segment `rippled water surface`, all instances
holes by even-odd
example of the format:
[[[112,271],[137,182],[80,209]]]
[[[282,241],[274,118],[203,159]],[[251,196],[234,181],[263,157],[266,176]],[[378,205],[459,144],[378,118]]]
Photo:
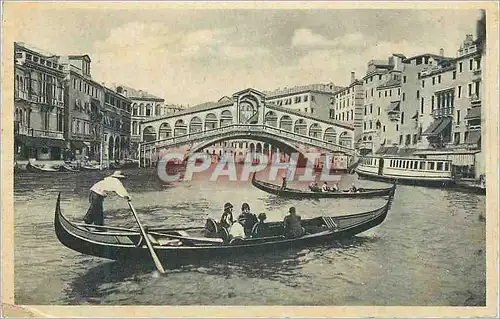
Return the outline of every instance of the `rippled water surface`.
[[[88,206],[88,189],[103,176],[106,172],[87,172],[78,174],[66,173],[43,175],[24,173],[15,176],[15,302],[21,304],[103,304],[118,305],[141,304],[168,305],[405,305],[485,305],[485,222],[478,217],[485,214],[485,197],[446,190],[399,185],[388,218],[379,226],[351,239],[317,247],[282,252],[278,255],[253,255],[231,260],[214,261],[168,269],[166,275],[158,276],[150,264],[143,265],[125,264],[83,255],[66,248],[59,243],[54,233],[53,220],[55,203],[58,192],[62,193],[62,209],[68,217],[80,221]],[[194,181],[163,186],[157,179],[154,170],[124,170],[129,177],[124,183],[131,195],[135,207],[144,225],[201,226],[208,216],[219,217],[223,203],[231,200],[237,209],[244,201],[248,202],[254,212],[266,212],[269,220],[279,220],[284,217],[289,206],[294,205],[301,216],[336,215],[360,212],[383,206],[385,199],[355,199],[290,200],[278,198],[256,189],[249,183]],[[115,195],[105,200],[106,225],[134,226],[135,222],[126,202]],[[360,186],[377,187],[385,184],[362,180],[357,182]],[[344,176],[341,186],[347,187],[355,176]]]

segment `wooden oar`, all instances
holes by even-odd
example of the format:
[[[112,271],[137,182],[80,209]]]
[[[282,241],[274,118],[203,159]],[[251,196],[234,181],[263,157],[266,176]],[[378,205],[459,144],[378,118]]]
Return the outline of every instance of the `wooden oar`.
[[[154,262],[158,271],[163,274],[165,271],[158,257],[155,252],[149,239],[138,217],[134,207],[132,205],[130,199],[128,202],[129,206],[140,229],[141,234],[143,237],[146,243],[151,255]]]

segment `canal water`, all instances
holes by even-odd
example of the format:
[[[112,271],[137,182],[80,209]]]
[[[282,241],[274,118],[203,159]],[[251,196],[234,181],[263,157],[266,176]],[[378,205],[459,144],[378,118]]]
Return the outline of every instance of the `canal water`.
[[[61,192],[63,213],[80,222],[88,206],[88,188],[109,172],[60,173],[51,175],[39,175],[25,172],[15,176],[14,190],[15,210],[15,302],[19,304],[102,305],[335,305],[356,306],[369,305],[418,306],[485,306],[485,221],[478,216],[485,215],[485,197],[455,191],[399,185],[388,218],[380,225],[352,239],[320,246],[283,252],[277,255],[253,255],[231,260],[207,262],[170,268],[165,275],[158,276],[151,264],[139,265],[115,262],[83,255],[66,248],[59,243],[54,233],[53,218],[57,194]],[[237,211],[242,202],[248,202],[254,213],[266,212],[269,220],[282,220],[290,206],[295,206],[302,217],[349,214],[381,207],[385,202],[384,198],[359,200],[347,199],[296,200],[276,198],[253,187],[250,182],[210,182],[205,178],[165,185],[159,181],[153,169],[131,169],[122,171],[130,178],[124,181],[140,218],[145,225],[181,226],[202,226],[208,216],[219,218],[224,203],[231,200]],[[117,196],[109,196],[105,202],[105,224],[135,227],[135,222],[126,202]],[[345,189],[353,182],[362,187],[378,187],[386,184],[356,179],[356,175],[344,175],[340,186]],[[306,187],[291,181],[290,186]]]

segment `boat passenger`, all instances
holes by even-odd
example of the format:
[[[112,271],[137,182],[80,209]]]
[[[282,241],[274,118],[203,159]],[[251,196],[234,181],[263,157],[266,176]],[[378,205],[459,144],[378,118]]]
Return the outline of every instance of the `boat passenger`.
[[[260,213],[258,217],[258,221],[254,226],[251,233],[253,238],[254,237],[267,237],[271,236],[268,224],[265,223],[266,218],[267,220],[267,215],[264,213]]]
[[[252,229],[254,226],[258,221],[256,215],[250,212],[250,208],[248,203],[243,203],[241,208],[242,212],[238,217],[238,221],[241,222],[244,228],[246,234],[248,235],[251,233]]]
[[[224,211],[221,217],[220,224],[223,227],[227,229],[233,224],[234,220],[232,212],[233,208],[233,206],[231,203],[227,202],[224,206]]]
[[[288,238],[297,238],[302,236],[306,233],[304,229],[301,225],[301,218],[300,216],[296,214],[296,210],[295,207],[290,207],[289,211],[289,215],[288,215],[284,218],[284,222],[283,222],[285,230],[285,233]]]
[[[356,184],[352,184],[351,189],[350,187],[349,192],[355,193],[356,191],[357,193],[357,189],[355,185]]]
[[[229,231],[229,239],[241,238],[242,239],[246,237],[244,229],[242,224],[240,221],[236,221],[230,226]]]
[[[314,182],[311,182],[309,186],[309,188],[312,192],[314,190],[315,184]]]
[[[326,192],[330,191],[330,187],[329,189],[327,182],[325,181],[321,189],[322,192]]]
[[[336,183],[335,182],[331,190],[331,191],[336,192],[339,190],[338,184]]]
[[[115,171],[113,174],[94,184],[90,189],[89,200],[90,206],[84,218],[84,222],[87,224],[104,225],[103,207],[103,203],[104,197],[106,197],[108,192],[114,192],[121,197],[126,199],[130,201],[130,197],[127,191],[124,187],[120,180],[120,179],[125,178],[121,171]]]

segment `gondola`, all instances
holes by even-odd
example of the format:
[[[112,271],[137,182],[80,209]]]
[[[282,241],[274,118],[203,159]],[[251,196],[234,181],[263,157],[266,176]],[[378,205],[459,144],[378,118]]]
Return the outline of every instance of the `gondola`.
[[[64,172],[79,172],[80,170],[70,166],[66,164],[64,165],[60,165],[59,167],[59,171]]]
[[[81,166],[81,170],[86,171],[97,171],[101,170],[100,166],[83,165]]]
[[[340,191],[320,192],[316,192],[309,190],[302,190],[287,188],[282,191],[281,186],[267,182],[257,180],[254,173],[252,180],[252,185],[261,190],[271,194],[283,197],[306,199],[329,198],[363,198],[387,196],[395,192],[396,184],[390,187],[384,188],[361,188],[356,192]]]
[[[363,232],[381,224],[385,220],[393,198],[392,193],[384,206],[374,210],[358,214],[331,217],[323,216],[303,220],[302,225],[306,232],[304,236],[292,239],[284,236],[283,222],[267,222],[268,230],[267,237],[259,237],[258,234],[249,238],[228,240],[227,232],[223,227],[217,230],[218,226],[214,220],[209,218],[205,227],[177,228],[162,228],[144,227],[145,231],[152,246],[159,259],[163,263],[187,263],[194,261],[207,260],[226,257],[231,258],[240,254],[261,253],[265,252],[269,253],[298,247],[315,245],[350,237]],[[151,260],[151,255],[138,227],[134,229],[118,227],[89,225],[71,222],[63,215],[60,204],[62,196],[58,195],[55,211],[55,232],[58,239],[64,246],[83,254],[114,260],[129,262],[133,260]]]
[[[34,165],[28,162],[26,165],[26,169],[28,172],[39,173],[51,173],[58,172],[58,170],[50,167],[46,167]]]

